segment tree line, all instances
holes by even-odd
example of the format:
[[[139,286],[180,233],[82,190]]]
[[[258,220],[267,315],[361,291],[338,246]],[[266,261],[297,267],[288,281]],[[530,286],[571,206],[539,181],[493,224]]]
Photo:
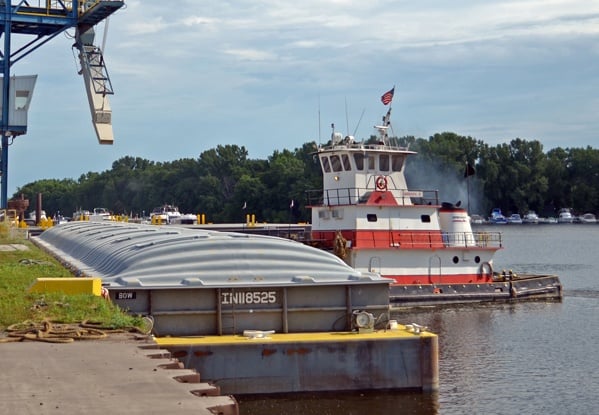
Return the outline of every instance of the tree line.
[[[209,222],[220,223],[245,221],[246,214],[254,214],[257,221],[270,223],[310,221],[310,212],[306,208],[305,191],[322,188],[322,173],[314,153],[317,148],[316,142],[307,142],[300,148],[273,152],[267,159],[250,159],[245,146],[221,145],[201,153],[197,159],[185,158],[170,162],[156,162],[137,157],[127,156],[113,162],[111,169],[103,172],[87,172],[76,179],[43,179],[19,187],[12,198],[29,198],[31,210],[35,209],[37,195],[42,194],[42,208],[51,216],[59,213],[67,217],[79,209],[91,210],[95,207],[105,207],[114,213],[135,216],[147,216],[154,207],[168,204],[177,205],[182,213],[204,213]],[[394,138],[395,142],[418,153],[408,158],[406,166],[406,178],[410,189],[438,189],[442,201],[461,202],[470,212],[487,216],[492,208],[500,207],[504,214],[522,213],[533,210],[544,216],[555,216],[560,208],[570,207],[577,213],[599,213],[599,150],[591,148],[557,148],[544,152],[541,142],[517,138],[508,143],[490,146],[483,141],[449,132],[435,134],[427,139],[410,136]]]

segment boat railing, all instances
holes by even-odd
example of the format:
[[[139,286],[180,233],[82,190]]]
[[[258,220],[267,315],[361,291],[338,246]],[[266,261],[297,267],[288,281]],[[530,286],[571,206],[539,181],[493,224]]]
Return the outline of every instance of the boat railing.
[[[408,146],[403,146],[381,143],[383,142],[372,143],[368,144],[363,142],[357,142],[350,140],[347,137],[339,143],[330,143],[319,147],[318,151],[343,150],[375,150],[379,151],[383,150],[390,151],[403,152],[407,152],[414,153],[410,151]]]
[[[450,232],[428,231],[418,231],[414,232],[406,231],[389,231],[388,237],[381,237],[380,231],[373,231],[369,232],[361,231],[355,241],[355,246],[363,248],[374,248],[385,249],[390,247],[408,249],[429,249],[452,248],[479,248],[483,249],[490,248],[497,249],[502,247],[502,241],[500,232]]]
[[[328,189],[324,191],[321,189],[306,190],[307,206],[324,206],[347,205],[353,205],[366,203],[374,190],[371,188],[360,188],[355,187],[349,188]],[[395,189],[390,191],[394,194],[398,205],[439,205],[438,190],[419,190]]]
[[[443,239],[445,246],[456,247],[454,246],[465,247],[490,248],[502,248],[502,236],[500,232],[443,232]]]

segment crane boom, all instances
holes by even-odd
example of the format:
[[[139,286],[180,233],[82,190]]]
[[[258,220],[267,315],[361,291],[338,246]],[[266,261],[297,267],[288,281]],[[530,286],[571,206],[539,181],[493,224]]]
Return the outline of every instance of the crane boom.
[[[112,87],[103,57],[102,51],[99,47],[94,45],[95,32],[93,26],[85,25],[81,25],[77,27],[75,45],[79,52],[79,56],[81,67],[81,74],[83,75],[86,91],[91,112],[92,122],[94,126],[98,140],[100,144],[113,144],[114,140],[112,125],[112,113],[107,95],[113,95]]]

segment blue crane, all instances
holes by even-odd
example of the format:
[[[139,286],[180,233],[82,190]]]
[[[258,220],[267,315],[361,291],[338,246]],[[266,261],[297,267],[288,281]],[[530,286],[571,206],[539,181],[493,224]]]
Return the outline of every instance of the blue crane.
[[[1,173],[0,208],[7,209],[8,169],[8,148],[16,136],[25,134],[27,130],[26,113],[36,77],[11,77],[11,67],[19,61],[63,32],[72,28],[76,29],[74,46],[78,49],[81,68],[91,112],[92,121],[100,144],[113,144],[111,113],[108,96],[113,94],[112,86],[106,68],[101,48],[94,45],[94,26],[99,23],[124,6],[124,0],[0,0],[0,35],[4,36],[4,43],[0,42],[0,66],[2,73],[2,81],[0,87],[2,95],[2,105],[0,126],[1,140],[0,175]],[[12,51],[11,46],[13,35],[31,36],[31,40]]]

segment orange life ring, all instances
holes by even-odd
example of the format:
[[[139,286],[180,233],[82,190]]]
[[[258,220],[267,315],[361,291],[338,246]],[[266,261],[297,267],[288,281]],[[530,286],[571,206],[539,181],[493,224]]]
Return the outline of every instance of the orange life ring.
[[[381,191],[386,191],[387,189],[387,181],[386,177],[382,176],[378,176],[375,182],[376,188]]]

